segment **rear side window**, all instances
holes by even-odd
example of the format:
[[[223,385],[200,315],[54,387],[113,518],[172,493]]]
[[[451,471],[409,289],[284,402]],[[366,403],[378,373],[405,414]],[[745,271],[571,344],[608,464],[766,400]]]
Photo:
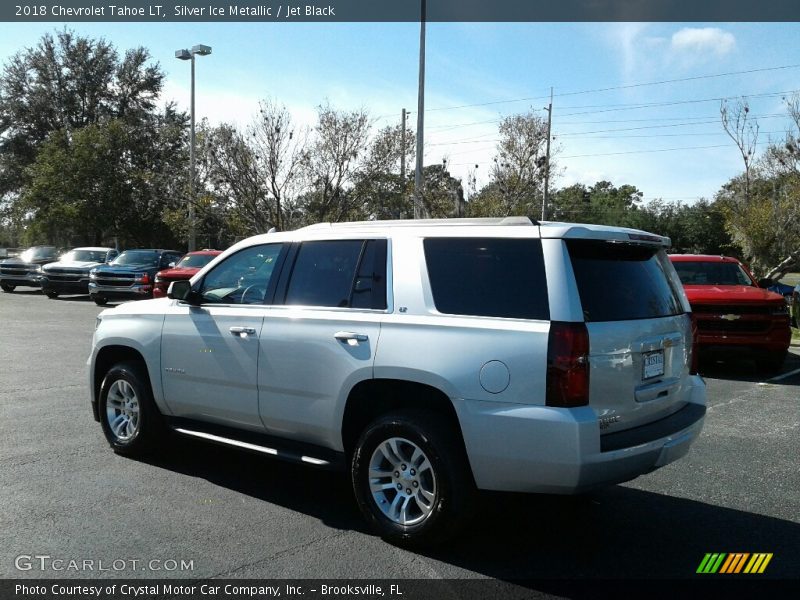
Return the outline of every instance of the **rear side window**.
[[[549,319],[549,311],[545,271],[541,242],[537,239],[478,238],[430,238],[424,240],[425,256],[435,305],[438,312],[450,314],[544,320]]]
[[[671,286],[665,271],[669,266],[665,253],[659,249],[627,244],[614,244],[603,241],[569,240],[566,241],[577,283],[585,320],[589,322],[630,320],[663,317],[682,313],[683,309],[677,293]]]
[[[380,309],[386,309],[386,240],[334,240],[305,242],[299,248],[286,293],[285,304],[325,307]]]

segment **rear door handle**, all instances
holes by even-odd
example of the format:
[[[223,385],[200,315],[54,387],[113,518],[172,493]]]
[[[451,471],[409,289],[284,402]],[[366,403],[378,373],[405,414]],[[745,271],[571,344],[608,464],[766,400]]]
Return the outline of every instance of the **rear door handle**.
[[[233,335],[241,337],[245,337],[248,335],[256,335],[256,329],[252,327],[233,326],[228,329]]]
[[[368,336],[365,334],[356,333],[352,332],[341,331],[334,334],[335,339],[339,340],[341,342],[346,343],[349,345],[356,345],[360,342],[364,342],[368,341]]]

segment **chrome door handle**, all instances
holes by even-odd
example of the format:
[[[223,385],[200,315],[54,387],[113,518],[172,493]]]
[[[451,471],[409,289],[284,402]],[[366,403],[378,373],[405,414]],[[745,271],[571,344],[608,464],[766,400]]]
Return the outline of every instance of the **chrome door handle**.
[[[249,327],[233,326],[228,329],[232,334],[241,337],[245,337],[248,335],[255,335],[256,333],[255,328]]]
[[[368,341],[368,336],[365,334],[356,333],[352,332],[341,331],[334,334],[335,339],[339,340],[341,342],[346,343],[349,345],[356,345],[360,342],[364,342]]]

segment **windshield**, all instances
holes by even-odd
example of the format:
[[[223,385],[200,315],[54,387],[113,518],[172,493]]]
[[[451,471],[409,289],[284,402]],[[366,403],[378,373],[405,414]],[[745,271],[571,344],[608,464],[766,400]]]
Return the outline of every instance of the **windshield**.
[[[206,265],[215,258],[215,255],[202,255],[196,254],[194,255],[186,255],[177,263],[176,268],[201,268]]]
[[[72,250],[61,257],[61,262],[94,262],[96,263],[105,262],[107,251],[91,250],[82,250],[78,249],[76,250]]]
[[[674,266],[682,283],[686,285],[736,285],[755,286],[754,283],[738,263],[730,262],[709,262],[701,261],[691,262],[675,261]]]
[[[41,259],[50,258],[55,258],[56,254],[56,249],[53,247],[39,247],[37,248],[31,248],[20,254],[20,259],[25,262]]]
[[[146,250],[140,251],[126,251],[119,255],[111,264],[114,265],[134,265],[157,266],[159,258],[159,253],[154,251]]]

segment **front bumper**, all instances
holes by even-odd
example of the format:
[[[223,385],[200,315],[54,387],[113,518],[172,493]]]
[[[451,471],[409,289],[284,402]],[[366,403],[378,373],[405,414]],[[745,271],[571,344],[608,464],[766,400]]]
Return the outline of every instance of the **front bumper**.
[[[645,426],[601,436],[596,414],[590,407],[570,409],[479,401],[459,400],[455,404],[475,481],[479,489],[520,492],[572,494],[595,488],[624,482],[673,462],[686,454],[703,427],[705,411],[705,385],[699,377],[694,376],[689,401],[681,410],[666,418]]]
[[[0,283],[10,285],[16,286],[37,287],[41,287],[42,283],[42,275],[38,274],[30,274],[26,275],[0,275]]]
[[[152,284],[137,284],[130,286],[101,286],[91,282],[88,285],[88,291],[91,297],[102,297],[111,300],[123,299],[136,300],[150,298],[152,297]]]
[[[84,295],[89,293],[89,281],[88,277],[75,281],[60,281],[56,279],[50,279],[46,276],[43,276],[41,283],[42,290],[46,292],[49,291],[55,292],[61,294],[80,294]]]

